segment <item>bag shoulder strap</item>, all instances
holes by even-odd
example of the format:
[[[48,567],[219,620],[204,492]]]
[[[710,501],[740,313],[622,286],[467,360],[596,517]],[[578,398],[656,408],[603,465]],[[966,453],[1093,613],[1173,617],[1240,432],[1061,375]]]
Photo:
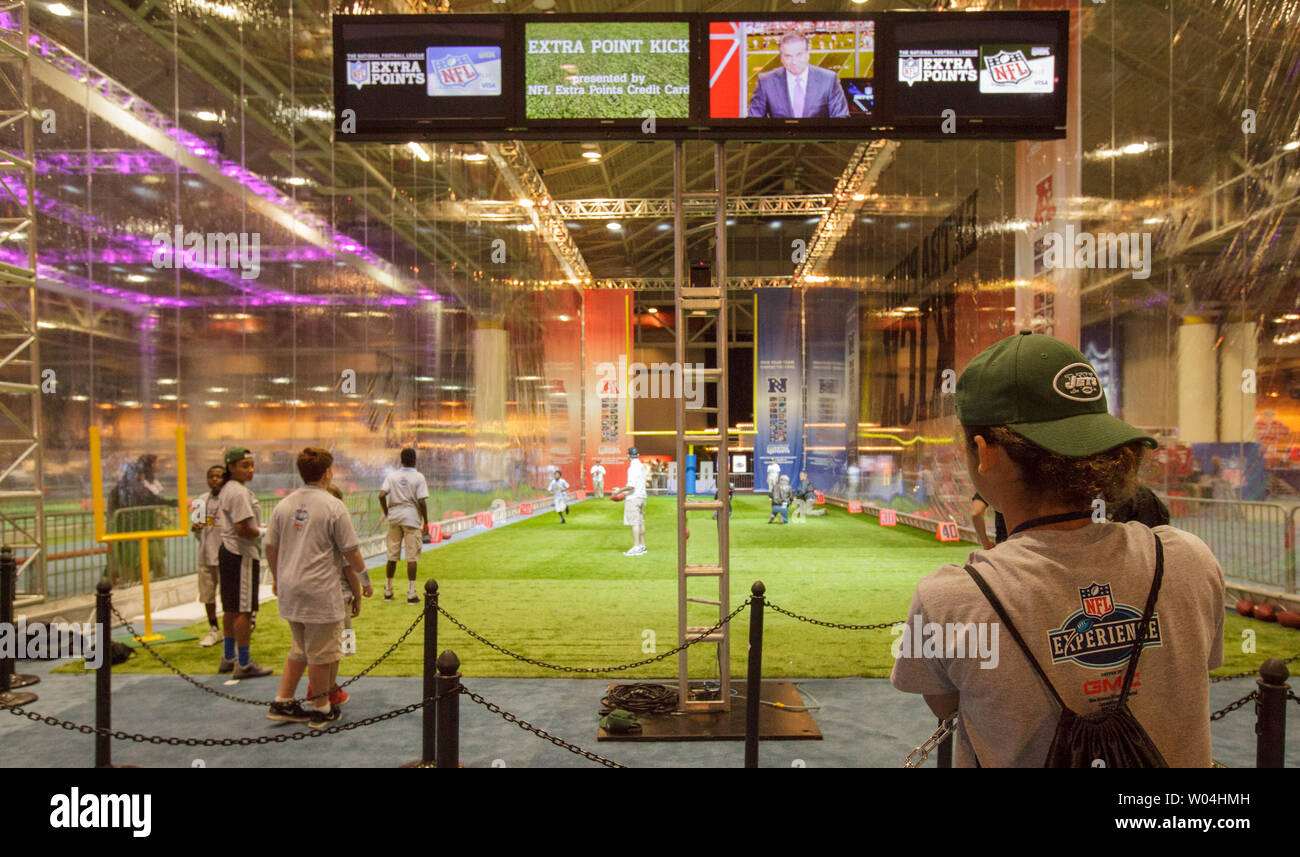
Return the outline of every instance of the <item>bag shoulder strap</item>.
[[[1162,583],[1164,568],[1163,546],[1160,538],[1153,533],[1155,541],[1155,568],[1153,581],[1137,631],[1137,638],[1130,656],[1118,705],[1122,707],[1126,704],[1136,671],[1139,658],[1148,637],[1150,623]]]
[[[979,573],[968,564],[964,568],[997,614],[1000,620],[1007,629],[1057,704],[1063,711],[1070,710],[1066,705],[1035,658],[1015,626],[1010,619],[1003,605]]]

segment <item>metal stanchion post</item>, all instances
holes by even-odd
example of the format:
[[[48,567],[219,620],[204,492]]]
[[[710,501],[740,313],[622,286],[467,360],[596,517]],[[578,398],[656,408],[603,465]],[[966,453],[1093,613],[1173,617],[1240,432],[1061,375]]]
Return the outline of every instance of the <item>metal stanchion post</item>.
[[[762,680],[762,649],[764,597],[765,587],[761,581],[756,581],[751,588],[751,609],[749,631],[748,669],[747,673],[745,731],[745,768],[754,768],[758,766],[759,720]]]
[[[436,684],[436,693],[439,698],[437,709],[438,718],[436,763],[439,768],[459,768],[458,741],[459,715],[457,690],[460,684],[459,659],[450,649],[442,653],[437,660],[438,674]]]
[[[112,668],[110,628],[110,613],[112,582],[107,579],[101,579],[96,586],[96,655],[101,661],[96,673],[95,694],[95,725],[97,729],[111,730],[111,672]],[[97,732],[95,739],[95,768],[111,768],[111,738],[103,732]]]
[[[423,672],[423,699],[436,698],[437,690],[437,676],[436,669],[438,586],[435,580],[431,579],[425,583]],[[407,763],[401,767],[434,767],[436,762],[437,716],[437,703],[424,705],[422,712],[422,737],[421,758],[415,762]]]
[[[939,745],[937,749],[937,753],[936,766],[941,769],[953,767],[953,736],[950,732]],[[939,719],[939,725],[943,725],[943,720]]]
[[[1258,682],[1258,697],[1256,701],[1257,768],[1280,768],[1284,766],[1286,712],[1289,670],[1280,658],[1270,658],[1261,666]]]
[[[34,702],[38,699],[36,694],[29,692],[14,692],[12,688],[23,687],[35,683],[39,680],[36,676],[14,675],[15,661],[14,655],[0,658],[0,707],[21,706]],[[13,606],[16,590],[16,562],[8,545],[0,547],[0,622],[14,631],[13,639],[17,640],[18,635],[13,623]]]

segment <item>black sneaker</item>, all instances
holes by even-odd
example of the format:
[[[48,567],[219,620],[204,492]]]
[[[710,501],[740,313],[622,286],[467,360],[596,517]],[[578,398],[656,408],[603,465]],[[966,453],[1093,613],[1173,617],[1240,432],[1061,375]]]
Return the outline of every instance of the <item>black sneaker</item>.
[[[318,709],[313,709],[310,716],[309,724],[310,728],[318,730],[326,728],[331,724],[341,719],[342,711],[340,707],[336,706],[331,706],[329,712],[323,712]]]
[[[420,599],[418,595],[412,592],[408,592],[407,601],[408,604],[416,604],[420,603]]]
[[[313,717],[295,700],[285,702],[273,701],[270,705],[270,709],[267,715],[268,720],[301,723],[310,721]]]
[[[388,601],[393,600],[394,596],[394,591],[390,588],[386,587],[384,591],[384,600]]]

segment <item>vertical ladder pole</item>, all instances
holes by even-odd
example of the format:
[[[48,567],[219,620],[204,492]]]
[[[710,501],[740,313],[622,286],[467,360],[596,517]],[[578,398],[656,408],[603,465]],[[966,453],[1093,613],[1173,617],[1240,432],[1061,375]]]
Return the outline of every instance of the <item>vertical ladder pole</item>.
[[[715,146],[715,261],[713,274],[719,297],[718,313],[714,328],[717,346],[716,361],[718,370],[716,423],[718,428],[718,458],[715,474],[718,496],[724,507],[718,511],[718,564],[721,570],[718,580],[719,622],[730,612],[729,587],[729,520],[730,512],[728,431],[729,427],[728,400],[729,391],[728,376],[729,327],[727,293],[727,242],[726,141],[716,141]],[[718,651],[722,711],[730,711],[730,659],[729,655],[730,625],[721,628],[722,637]]]
[[[673,209],[674,285],[676,320],[675,333],[675,358],[679,370],[685,366],[685,352],[688,314],[682,304],[683,277],[685,262],[685,222],[683,206],[684,141],[678,139],[673,142]],[[684,533],[686,523],[685,396],[675,396],[675,418],[676,422],[675,457],[677,464],[677,517],[678,637],[679,645],[685,641],[687,633],[688,579],[686,575],[687,557]],[[688,649],[682,649],[678,655],[678,711],[685,711],[689,693],[688,668]]]

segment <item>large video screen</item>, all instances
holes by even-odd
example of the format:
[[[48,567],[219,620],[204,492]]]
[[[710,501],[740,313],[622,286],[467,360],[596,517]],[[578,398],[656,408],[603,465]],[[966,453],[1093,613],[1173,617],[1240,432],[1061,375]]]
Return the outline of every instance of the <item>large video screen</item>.
[[[688,119],[690,114],[690,22],[611,21],[607,22],[529,22],[524,25],[524,119],[529,120],[619,119],[626,118]]]
[[[920,19],[899,18],[892,26],[892,63],[880,74],[891,117],[898,122],[939,122],[943,110],[952,109],[958,118],[1013,121],[1030,125],[1064,124],[1067,33],[1065,16],[1003,16],[991,14],[944,17],[936,15]]]
[[[508,44],[505,23],[450,21],[413,16],[405,20],[372,16],[335,16],[335,107],[340,129],[344,131],[342,110],[353,110],[357,134],[436,127],[444,123],[496,121],[503,123],[511,111],[506,92]]]
[[[854,119],[865,120],[875,115],[875,23],[872,19],[818,21],[710,21],[708,28],[709,50],[709,119],[789,120],[794,119],[827,120]]]

